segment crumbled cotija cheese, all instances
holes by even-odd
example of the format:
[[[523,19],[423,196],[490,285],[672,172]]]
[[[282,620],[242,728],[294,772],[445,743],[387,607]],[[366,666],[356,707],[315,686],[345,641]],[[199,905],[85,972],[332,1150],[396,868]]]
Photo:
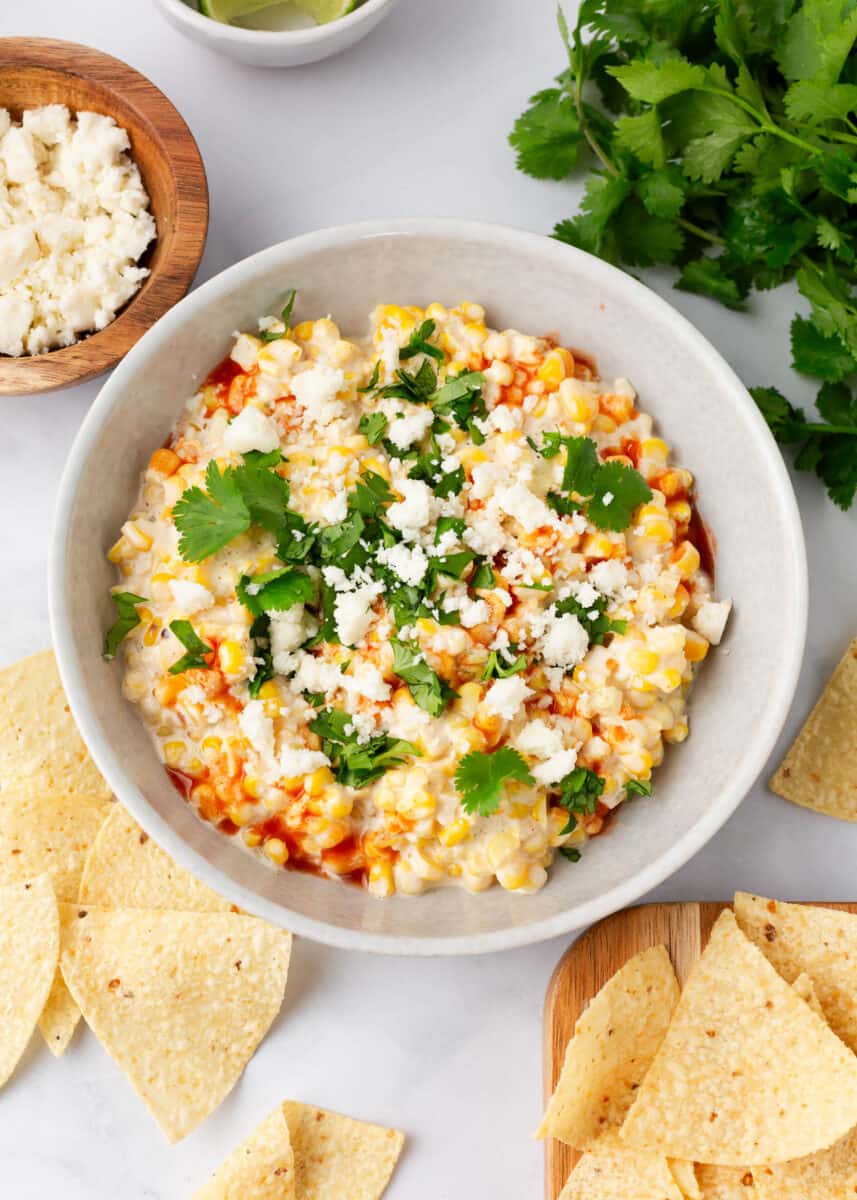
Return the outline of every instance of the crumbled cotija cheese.
[[[128,155],[129,135],[110,117],[90,112],[71,113],[61,104],[26,110],[20,122],[13,122],[7,110],[0,108],[0,353],[15,356],[40,353],[71,344],[82,334],[102,329],[114,319],[118,310],[134,295],[149,272],[135,265],[157,233],[148,198],[138,168]]]

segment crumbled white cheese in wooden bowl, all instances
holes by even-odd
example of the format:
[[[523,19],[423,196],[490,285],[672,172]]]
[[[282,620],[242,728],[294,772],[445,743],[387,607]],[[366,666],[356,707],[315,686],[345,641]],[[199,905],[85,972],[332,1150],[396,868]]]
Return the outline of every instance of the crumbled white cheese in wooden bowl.
[[[137,292],[149,271],[136,265],[157,232],[140,172],[128,153],[129,135],[110,117],[91,112],[70,113],[67,107],[57,104],[26,110],[19,121],[13,121],[8,111],[0,108],[0,353],[8,355],[38,354],[74,343],[81,335],[105,328],[125,303]]]

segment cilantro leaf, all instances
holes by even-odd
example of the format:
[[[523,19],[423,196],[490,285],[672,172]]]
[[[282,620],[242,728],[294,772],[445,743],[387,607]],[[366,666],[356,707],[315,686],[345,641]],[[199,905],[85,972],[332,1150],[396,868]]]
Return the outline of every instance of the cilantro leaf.
[[[625,66],[607,68],[607,73],[617,80],[633,99],[651,104],[657,104],[683,91],[703,86],[707,80],[704,69],[681,58],[668,58],[660,63],[650,60],[637,60]]]
[[[195,486],[185,491],[173,507],[173,520],[180,535],[179,552],[186,561],[199,562],[216,553],[236,537],[248,529],[251,522],[250,512],[234,477],[234,470],[227,468],[222,474],[214,459],[208,465],[205,476],[207,492]]]
[[[443,681],[424,659],[418,643],[412,642],[406,643],[394,638],[390,642],[393,652],[393,670],[408,686],[415,703],[432,716],[438,716],[444,709],[447,702],[454,694],[447,684]]]
[[[629,779],[625,785],[625,789],[626,797],[637,796],[652,796],[653,786],[651,780]]]
[[[593,494],[587,505],[587,518],[602,530],[620,531],[628,527],[637,508],[651,498],[652,492],[640,473],[633,468],[614,461],[600,465],[595,480]]]
[[[186,620],[173,620],[168,627],[188,651],[169,668],[169,673],[173,675],[182,673],[190,669],[210,669],[210,665],[205,659],[205,655],[213,654],[213,648],[199,638],[190,622]]]
[[[374,390],[378,385],[380,376],[381,360],[376,360],[370,377],[365,386],[356,388],[358,393],[368,393]]]
[[[399,351],[399,361],[404,361],[421,353],[429,356],[439,361],[443,361],[444,356],[442,350],[431,344],[429,340],[436,328],[435,321],[428,319],[422,322],[417,328],[413,330],[407,342]]]
[[[252,623],[249,632],[253,647],[253,657],[256,661],[255,666],[255,673],[248,683],[248,691],[251,699],[258,698],[262,685],[275,675],[270,637],[270,618],[263,612]]]
[[[588,768],[580,766],[575,768],[561,780],[558,786],[559,794],[555,801],[569,813],[569,819],[561,834],[573,832],[577,825],[577,816],[591,816],[595,814],[599,800],[604,790],[605,782],[603,778]]]
[[[639,161],[656,168],[661,168],[665,165],[666,155],[660,120],[656,108],[650,108],[637,115],[621,117],[616,123],[614,135],[614,145],[629,152]]]
[[[142,621],[136,609],[139,604],[148,603],[147,599],[129,592],[114,592],[110,594],[117,613],[117,618],[105,635],[103,657],[109,661],[114,660],[119,644]]]
[[[508,653],[512,655],[511,660],[507,659],[501,651],[495,650],[491,651],[483,670],[481,678],[487,680],[494,678],[502,679],[510,677],[526,669],[528,664],[525,653],[517,654],[516,649],[510,645]]]
[[[234,480],[249,513],[251,522],[276,533],[282,526],[290,495],[289,483],[276,473],[257,461],[247,461],[246,456],[244,465],[236,468],[230,468]]]
[[[406,400],[416,404],[427,403],[435,392],[437,385],[437,375],[428,358],[425,358],[416,372],[409,372],[402,368],[398,369],[395,374],[396,382],[385,386],[377,394],[382,398],[397,398]]]
[[[587,632],[591,644],[603,645],[608,634],[625,634],[628,622],[621,620],[612,620],[606,616],[607,598],[600,595],[592,604],[585,606],[573,597],[569,597],[557,603],[556,610],[558,616],[570,614],[575,616]]]
[[[665,219],[672,219],[679,215],[685,202],[687,190],[687,182],[676,168],[670,166],[660,170],[656,170],[646,174],[636,183],[635,189],[646,210],[653,216]]]
[[[388,424],[388,419],[384,413],[380,412],[362,415],[357,430],[364,435],[370,445],[374,445],[384,437]]]
[[[492,752],[472,751],[460,760],[456,768],[455,779],[456,788],[461,798],[462,807],[466,813],[488,817],[498,810],[502,799],[505,785],[513,781],[532,786],[535,781],[520,753],[507,745]]]
[[[316,586],[311,578],[303,571],[287,566],[251,577],[246,575],[241,576],[236,587],[239,600],[255,617],[273,611],[286,611],[298,603],[308,603],[315,598]]]
[[[421,751],[407,740],[393,738],[385,734],[374,736],[364,743],[359,742],[352,716],[341,710],[326,708],[309,724],[309,728],[321,738],[323,751],[330,760],[335,777],[343,786],[362,788],[384,775],[388,770],[402,765],[410,757],[420,757]]]
[[[791,327],[792,366],[798,372],[832,382],[839,382],[857,371],[857,359],[842,343],[839,338],[821,333],[812,322],[798,315],[793,321]]]
[[[685,264],[677,281],[676,285],[679,289],[704,295],[717,300],[729,307],[737,310],[744,309],[744,299],[741,289],[735,279],[728,274],[722,257],[705,256]]]
[[[576,165],[584,140],[574,100],[558,88],[549,88],[530,97],[530,106],[517,120],[508,140],[517,153],[516,164],[519,169],[536,178],[557,180],[565,178]]]
[[[283,331],[272,331],[268,330],[262,331],[259,335],[261,341],[268,343],[285,338],[289,331],[289,324],[297,293],[296,289],[292,288],[287,294],[285,304],[281,312],[281,317],[284,327]]]

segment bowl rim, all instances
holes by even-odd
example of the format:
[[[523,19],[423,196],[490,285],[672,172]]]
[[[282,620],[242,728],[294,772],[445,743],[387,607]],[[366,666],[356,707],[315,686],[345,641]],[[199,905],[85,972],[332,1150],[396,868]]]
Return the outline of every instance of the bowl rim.
[[[583,928],[631,904],[676,872],[713,837],[737,808],[761,772],[785,723],[800,673],[807,630],[808,579],[805,543],[796,498],[781,454],[761,414],[731,367],[692,323],[642,282],[593,256],[540,235],[503,225],[445,218],[404,218],[363,222],[321,229],[274,245],[232,265],[185,297],[147,332],[103,386],[76,436],[59,486],[49,564],[49,609],[54,645],[60,673],[74,717],[97,766],[119,798],[148,833],[183,866],[214,889],[244,909],[313,940],[344,949],[413,956],[481,954],[533,944]],[[235,883],[191,847],[157,814],[139,790],[125,776],[119,758],[95,718],[74,650],[64,586],[70,549],[68,535],[73,504],[88,456],[126,383],[142,361],[181,326],[187,316],[277,261],[287,249],[297,255],[382,236],[430,236],[512,246],[523,252],[544,256],[548,247],[584,265],[588,274],[621,286],[644,307],[656,308],[682,339],[716,371],[762,435],[759,446],[786,517],[789,539],[785,547],[794,602],[794,626],[780,658],[776,687],[772,689],[764,719],[754,732],[753,747],[729,786],[687,833],[644,867],[607,892],[540,921],[486,933],[436,937],[370,933],[338,927],[275,904]]]
[[[190,29],[249,47],[254,46],[312,46],[333,39],[345,29],[355,29],[370,20],[374,14],[382,14],[385,9],[393,7],[398,0],[365,0],[358,8],[332,21],[303,29],[287,30],[255,30],[220,22],[201,13],[182,0],[157,0],[163,10],[167,10]]]
[[[0,37],[0,69],[28,65],[47,73],[79,78],[111,97],[120,95],[124,106],[136,112],[141,124],[149,127],[173,175],[176,212],[171,228],[175,235],[174,249],[181,249],[182,259],[168,258],[145,281],[105,328],[85,335],[70,345],[35,355],[0,356],[0,395],[25,396],[79,384],[113,367],[158,319],[184,296],[193,282],[205,249],[209,222],[209,196],[206,172],[200,149],[186,121],[167,95],[136,68],[94,47],[61,39],[36,37]],[[150,313],[136,304],[157,281],[160,296]],[[122,126],[121,114],[110,113]]]

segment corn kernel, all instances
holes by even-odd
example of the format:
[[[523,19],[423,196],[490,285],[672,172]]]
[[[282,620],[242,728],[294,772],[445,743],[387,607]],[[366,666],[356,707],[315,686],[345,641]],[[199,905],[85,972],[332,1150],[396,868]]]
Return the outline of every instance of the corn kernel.
[[[465,467],[471,467],[477,464],[483,463],[488,461],[488,454],[480,447],[471,446],[463,448],[459,453],[460,460]]]
[[[157,623],[150,623],[143,636],[143,644],[148,647],[152,646],[157,642],[160,632],[160,625]]]
[[[668,616],[674,619],[680,617],[684,612],[689,602],[690,598],[689,592],[683,584],[679,584],[676,589],[674,602],[668,611]]]
[[[581,548],[583,555],[588,558],[608,559],[612,556],[614,548],[613,544],[606,534],[599,532],[586,533]]]
[[[163,748],[164,758],[167,765],[173,767],[179,766],[185,753],[185,748],[184,743],[177,741],[166,742]]]
[[[669,520],[665,518],[661,519],[655,518],[646,521],[642,525],[644,532],[643,536],[650,540],[660,544],[665,544],[671,541],[673,536],[673,528]]]
[[[556,391],[566,375],[566,365],[560,353],[555,350],[548,353],[537,371],[537,376],[545,385],[549,391]]]
[[[129,551],[129,545],[127,541],[124,537],[120,537],[113,545],[107,553],[107,557],[110,562],[115,564],[120,562],[126,556]]]
[[[251,848],[256,848],[262,843],[262,835],[255,831],[256,830],[246,829],[242,833],[242,839],[245,845]]]
[[[673,561],[683,579],[688,579],[698,571],[701,563],[700,554],[696,547],[690,541],[684,541],[677,546],[673,554]]]
[[[685,654],[688,662],[700,662],[706,657],[709,647],[708,641],[701,635],[692,630],[688,630],[685,643]]]
[[[640,449],[642,457],[657,462],[666,462],[668,457],[669,450],[667,445],[661,438],[647,438],[642,441]]]
[[[313,797],[321,796],[324,791],[335,781],[331,769],[325,766],[318,768],[312,772],[306,780],[305,787],[307,794]]]
[[[264,853],[274,862],[280,865],[284,865],[288,860],[289,856],[289,852],[285,842],[278,838],[267,838],[264,843]]]
[[[220,667],[225,674],[237,674],[244,664],[244,651],[238,643],[231,640],[226,640],[220,644],[218,652],[218,659]]]
[[[661,680],[661,690],[666,691],[673,691],[681,685],[682,681],[681,673],[675,668],[669,668],[662,673]]]
[[[260,783],[257,777],[245,776],[242,786],[247,794],[254,798],[258,798]]]
[[[463,817],[453,821],[448,825],[439,829],[438,838],[443,846],[450,848],[459,844],[468,838],[471,834],[471,828],[470,823]]]
[[[571,421],[580,424],[589,425],[596,416],[598,409],[598,402],[597,398],[582,388],[576,380],[567,378],[559,385],[559,399],[566,415]]]
[[[511,854],[515,853],[519,846],[519,836],[512,830],[507,830],[496,834],[490,839],[486,847],[486,856],[491,869],[495,872]]]
[[[273,680],[268,680],[260,686],[258,693],[258,698],[262,700],[279,700],[280,696],[279,685]]]
[[[692,511],[690,503],[685,500],[673,500],[667,506],[667,511],[672,520],[678,525],[685,526],[689,525],[692,518]]]
[[[181,465],[181,459],[172,450],[165,448],[159,448],[152,454],[149,464],[149,468],[153,471],[166,477],[170,476],[176,472]]]
[[[391,864],[385,860],[381,860],[372,863],[369,868],[368,887],[371,894],[380,897],[388,897],[394,892],[393,871]]]
[[[529,886],[530,866],[525,862],[520,862],[505,866],[501,866],[496,873],[498,881],[504,889],[512,891],[521,890]]]
[[[629,667],[634,671],[644,675],[649,674],[657,668],[659,661],[659,655],[653,651],[647,649],[634,647],[628,653],[627,659]]]
[[[129,543],[137,550],[146,550],[150,549],[153,543],[153,539],[151,535],[142,528],[137,522],[127,521],[122,527],[122,533]]]
[[[427,306],[425,312],[426,318],[434,320],[436,322],[442,322],[448,319],[449,314],[447,309],[438,302],[433,302]]]
[[[227,816],[238,828],[249,825],[255,816],[255,806],[247,802],[229,805]]]
[[[593,428],[599,432],[607,434],[615,433],[618,424],[609,416],[600,412],[593,422]]]
[[[337,787],[326,789],[323,799],[324,814],[333,819],[341,819],[350,816],[353,810],[353,800],[341,789]]]

